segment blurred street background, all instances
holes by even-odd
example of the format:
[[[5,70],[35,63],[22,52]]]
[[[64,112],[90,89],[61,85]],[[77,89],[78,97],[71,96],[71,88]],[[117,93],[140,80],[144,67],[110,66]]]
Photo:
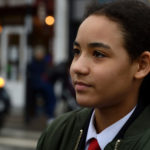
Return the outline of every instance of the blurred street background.
[[[0,150],[35,150],[37,141],[45,127],[52,122],[54,118],[55,118],[63,113],[79,108],[75,101],[75,97],[69,74],[69,68],[72,58],[72,44],[75,38],[78,27],[82,20],[84,12],[89,3],[97,1],[102,3],[111,1],[113,0],[0,0]],[[150,0],[145,0],[148,4]]]

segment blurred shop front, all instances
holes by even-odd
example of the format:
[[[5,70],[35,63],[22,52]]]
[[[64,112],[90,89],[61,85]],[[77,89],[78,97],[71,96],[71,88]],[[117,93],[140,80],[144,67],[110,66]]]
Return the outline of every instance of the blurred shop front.
[[[26,73],[26,69],[27,63],[31,60],[35,45],[39,45],[42,46],[48,51],[52,49],[53,31],[53,26],[48,26],[45,22],[45,16],[49,15],[53,16],[53,6],[54,8],[53,0],[48,1],[44,0],[0,0],[0,74],[6,81],[6,88],[11,98],[12,107],[23,108],[25,104],[25,95]]]
[[[42,122],[36,124],[30,127],[26,127],[24,120],[24,113],[26,102],[26,84],[27,76],[26,72],[27,64],[31,61],[36,47],[42,47],[42,49],[45,49],[47,54],[51,54],[53,47],[54,26],[53,23],[46,22],[45,19],[48,16],[54,17],[54,0],[0,0],[0,77],[5,78],[5,88],[10,98],[12,108],[3,125],[0,129],[0,149],[7,150],[19,149],[22,150],[31,150],[35,149],[37,141],[39,137],[44,126]],[[1,103],[0,108],[1,110]]]

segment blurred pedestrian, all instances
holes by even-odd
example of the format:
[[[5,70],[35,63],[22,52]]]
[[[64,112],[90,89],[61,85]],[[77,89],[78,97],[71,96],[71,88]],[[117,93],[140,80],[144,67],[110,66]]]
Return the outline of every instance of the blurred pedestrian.
[[[38,104],[37,99],[40,98],[44,101],[39,103],[43,104],[43,109],[45,113],[48,120],[54,118],[54,111],[55,107],[56,99],[54,91],[53,86],[49,80],[48,76],[49,62],[47,55],[46,57],[46,52],[44,48],[40,46],[36,46],[34,50],[34,54],[33,58],[31,62],[28,66],[27,70],[28,80],[28,86],[31,96],[32,94],[31,99],[27,100],[30,101],[30,104],[33,103],[32,106],[35,105],[35,111],[37,114],[38,110]],[[33,98],[34,96],[34,100]]]

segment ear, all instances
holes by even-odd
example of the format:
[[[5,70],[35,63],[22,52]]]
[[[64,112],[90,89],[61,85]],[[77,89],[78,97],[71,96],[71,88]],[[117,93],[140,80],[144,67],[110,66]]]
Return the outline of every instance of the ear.
[[[148,51],[144,51],[141,55],[137,61],[138,61],[138,65],[137,72],[135,74],[135,78],[138,79],[142,79],[147,75],[149,74],[150,70],[150,52]]]

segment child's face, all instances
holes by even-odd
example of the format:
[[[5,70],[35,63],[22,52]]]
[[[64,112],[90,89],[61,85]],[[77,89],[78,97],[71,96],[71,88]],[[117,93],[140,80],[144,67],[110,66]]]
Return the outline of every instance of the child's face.
[[[132,101],[133,96],[133,92],[134,76],[136,68],[137,67],[135,63],[131,63],[129,56],[127,52],[123,46],[123,38],[122,33],[118,24],[110,20],[104,16],[96,16],[94,15],[89,17],[83,22],[79,28],[76,39],[75,39],[73,51],[74,51],[74,58],[70,70],[71,77],[75,88],[77,102],[82,106],[97,107],[106,107],[126,102],[129,103]]]

